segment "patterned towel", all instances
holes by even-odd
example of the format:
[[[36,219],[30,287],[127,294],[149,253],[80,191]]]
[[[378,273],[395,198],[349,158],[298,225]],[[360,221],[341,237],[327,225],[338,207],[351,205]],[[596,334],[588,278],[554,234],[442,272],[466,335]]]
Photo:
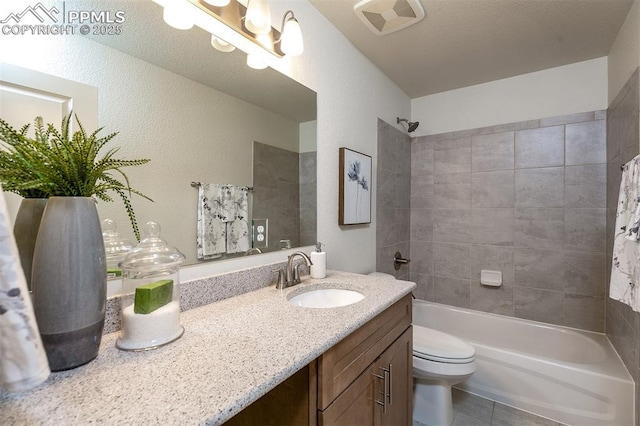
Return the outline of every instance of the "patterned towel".
[[[226,222],[233,213],[229,210],[232,206],[229,202],[223,185],[215,184],[201,183],[199,187],[199,195],[197,217],[197,258],[202,260],[215,258],[226,252],[226,243],[227,235]]]
[[[639,233],[640,219],[640,155],[636,157],[624,166],[617,207],[610,288],[610,298],[628,304],[635,312],[640,312],[640,237]]]
[[[50,371],[46,355],[40,337],[31,301],[22,269],[9,218],[4,196],[0,186],[0,385],[10,392],[21,392],[39,385],[49,377]]]
[[[247,251],[250,247],[250,240],[248,218],[248,190],[244,188],[229,185],[228,189],[234,205],[234,211],[233,218],[227,224],[227,253],[242,253]]]

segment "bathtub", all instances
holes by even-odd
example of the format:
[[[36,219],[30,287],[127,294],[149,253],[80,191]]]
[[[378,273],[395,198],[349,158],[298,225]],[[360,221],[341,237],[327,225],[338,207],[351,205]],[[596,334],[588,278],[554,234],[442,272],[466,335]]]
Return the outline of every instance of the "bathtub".
[[[634,424],[634,383],[605,335],[525,320],[490,314],[428,302],[415,300],[413,306],[413,323],[452,334],[472,344],[476,350],[477,372],[466,382],[456,387],[474,394],[569,425],[621,426]]]

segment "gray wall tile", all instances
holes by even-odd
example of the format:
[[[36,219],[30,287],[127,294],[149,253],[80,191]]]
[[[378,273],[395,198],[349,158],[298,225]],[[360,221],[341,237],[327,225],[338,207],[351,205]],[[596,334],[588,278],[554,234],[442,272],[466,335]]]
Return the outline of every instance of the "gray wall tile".
[[[472,139],[472,171],[482,171],[509,170],[514,168],[514,132],[500,133],[474,136]]]
[[[433,243],[434,267],[434,274],[439,276],[466,279],[470,279],[470,246],[465,244]]]
[[[377,246],[380,247],[390,245],[398,241],[396,237],[397,234],[395,209],[377,209],[376,232]]]
[[[514,209],[508,208],[484,209],[479,208],[471,210],[471,226],[470,231],[471,237],[471,242],[478,244],[506,246],[512,246],[514,241]]]
[[[564,209],[558,208],[532,208],[528,209],[516,208],[514,214],[515,218],[514,231],[514,243],[516,247],[540,249],[552,249],[559,250],[563,249],[564,243],[563,235],[564,231]]]
[[[435,140],[434,147],[435,150],[447,150],[454,149],[471,148],[471,138],[466,136],[457,136],[452,133],[448,139],[442,138]]]
[[[434,201],[434,192],[433,175],[425,176],[412,177],[410,195],[410,206],[413,208],[433,208],[435,204]]]
[[[500,271],[502,274],[503,285],[510,286],[514,284],[514,249],[510,247],[484,246],[480,245],[471,245],[471,279],[480,282],[481,270],[491,270]]]
[[[436,276],[434,278],[434,302],[441,303],[466,308],[470,308],[470,281],[467,280]]]
[[[605,305],[603,297],[589,296],[570,294],[565,294],[565,316],[563,324],[568,326],[592,331],[599,332],[604,332],[604,311]]]
[[[571,124],[566,125],[566,165],[572,165],[606,163],[606,124],[605,120],[599,120],[590,122]]]
[[[472,207],[514,207],[514,171],[493,171],[489,172],[472,173]]]
[[[564,199],[564,167],[550,167],[548,168],[541,168],[518,170],[515,173],[515,207],[563,207],[565,202]]]
[[[410,257],[410,232],[411,212],[410,207],[412,183],[411,178],[411,154],[413,147],[407,134],[378,119],[378,136],[376,190],[376,270],[394,275],[397,279],[406,279],[409,275],[409,268],[405,266],[396,271],[393,267],[393,256],[396,251],[401,251],[404,256]],[[432,179],[432,177],[420,176],[420,179]]]
[[[516,169],[525,168],[560,166],[564,165],[564,126],[555,126],[537,129],[518,131],[515,135],[515,165]]]
[[[565,209],[564,244],[565,250],[603,252],[605,251],[606,224],[606,218],[605,209]]]
[[[410,209],[395,209],[395,223],[396,235],[395,242],[404,242],[410,240]]]
[[[376,187],[376,209],[390,208],[394,208],[395,198],[395,187],[396,181],[395,176],[395,172],[391,170],[382,168],[378,168],[377,172]]]
[[[471,309],[497,314],[509,316],[514,316],[513,293],[513,288],[509,286],[491,287],[481,285],[479,280],[471,280],[470,305]]]
[[[403,172],[396,172],[395,179],[395,191],[394,204],[395,208],[410,208],[411,182],[410,174]]]
[[[602,306],[608,268],[605,250],[592,244],[598,238],[599,210],[616,206],[618,184],[611,185],[609,192],[616,192],[614,201],[606,197],[605,163],[565,165],[565,128],[604,119],[604,112],[590,112],[475,129],[417,138],[412,142],[411,216],[410,235],[412,259],[411,276],[424,282],[425,296],[437,301],[505,315],[515,315],[542,321],[593,329],[604,323]],[[503,274],[503,286],[497,289],[480,286],[479,279],[480,269],[500,270]],[[468,249],[470,266],[456,267],[466,255]],[[633,322],[638,315],[620,308]],[[552,306],[551,315],[546,314],[547,305]],[[565,218],[569,225],[565,231]]]
[[[377,152],[378,156],[377,161],[377,165],[378,169],[383,168],[394,171],[396,170],[396,140],[399,131],[395,128],[382,120],[378,120],[378,137]]]
[[[565,207],[574,208],[602,208],[606,207],[606,179],[607,177],[606,164],[596,164],[592,165],[569,166],[565,168]]]
[[[434,155],[433,144],[414,142],[411,144],[411,176],[418,176],[433,175],[434,171]]]
[[[607,270],[606,265],[606,257],[604,253],[594,253],[566,251],[564,254],[564,291],[568,293],[592,296],[605,296],[605,288],[607,284],[606,275]]]
[[[426,274],[411,273],[411,280],[415,282],[417,287],[413,291],[414,296],[418,299],[429,301],[434,301],[434,293],[433,276]]]
[[[435,209],[433,219],[433,237],[434,241],[442,242],[461,243],[469,242],[470,238],[471,214],[471,209]]]
[[[514,258],[515,280],[515,285],[522,287],[560,291],[564,291],[565,286],[563,281],[564,273],[563,251],[558,251],[540,250],[516,249]]]
[[[410,256],[411,262],[409,263],[411,274],[424,274],[433,275],[434,273],[433,262],[434,264],[433,244],[432,242],[414,241],[410,241]],[[390,257],[393,258],[393,252]]]
[[[429,209],[415,209],[411,208],[410,231],[410,237],[411,241],[433,241],[433,210]]]
[[[434,153],[434,174],[457,173],[471,172],[471,147],[466,147],[464,148],[436,149]]]
[[[470,173],[461,173],[463,174],[441,175],[435,175],[434,196],[434,201],[437,208],[471,208],[471,192]],[[466,177],[466,183],[460,183],[461,179],[446,180],[446,176],[453,176],[455,177],[462,176]],[[444,183],[448,181],[452,183]]]
[[[564,316],[564,293],[560,292],[519,287],[514,287],[514,313],[516,317],[532,320],[556,324],[561,324]]]

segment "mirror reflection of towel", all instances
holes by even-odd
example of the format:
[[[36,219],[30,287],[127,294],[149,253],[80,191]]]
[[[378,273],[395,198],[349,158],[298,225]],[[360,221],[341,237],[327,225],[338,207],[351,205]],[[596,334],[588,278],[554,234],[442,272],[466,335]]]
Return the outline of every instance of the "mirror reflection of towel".
[[[250,240],[248,218],[248,190],[244,188],[233,186],[229,186],[230,196],[233,200],[234,207],[233,218],[227,224],[227,253],[242,253],[247,251],[250,247]]]
[[[201,260],[212,259],[218,257],[224,253],[241,253],[247,251],[250,247],[250,239],[248,219],[248,193],[246,188],[225,184],[213,184],[201,183],[199,187],[198,214],[197,241],[197,258]]]
[[[640,155],[636,157],[624,166],[622,176],[617,209],[614,233],[614,241],[610,287],[610,298],[628,304],[635,312],[640,312],[640,181]]]
[[[47,357],[42,344],[26,282],[19,258],[17,247],[14,238],[3,193],[0,186],[0,385],[10,392],[21,392],[37,386],[48,378],[50,373]]]
[[[201,183],[199,187],[199,191],[197,217],[197,258],[200,260],[211,259],[219,256],[226,251],[226,240],[227,236],[226,223],[229,213],[223,210],[224,203],[224,185],[216,184]]]

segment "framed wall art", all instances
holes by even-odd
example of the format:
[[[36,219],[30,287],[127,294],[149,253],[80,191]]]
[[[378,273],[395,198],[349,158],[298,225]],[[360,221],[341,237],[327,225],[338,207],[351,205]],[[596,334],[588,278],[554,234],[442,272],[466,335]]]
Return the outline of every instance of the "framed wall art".
[[[348,225],[367,224],[371,222],[372,162],[372,157],[347,148],[341,147],[339,150],[339,225]]]

